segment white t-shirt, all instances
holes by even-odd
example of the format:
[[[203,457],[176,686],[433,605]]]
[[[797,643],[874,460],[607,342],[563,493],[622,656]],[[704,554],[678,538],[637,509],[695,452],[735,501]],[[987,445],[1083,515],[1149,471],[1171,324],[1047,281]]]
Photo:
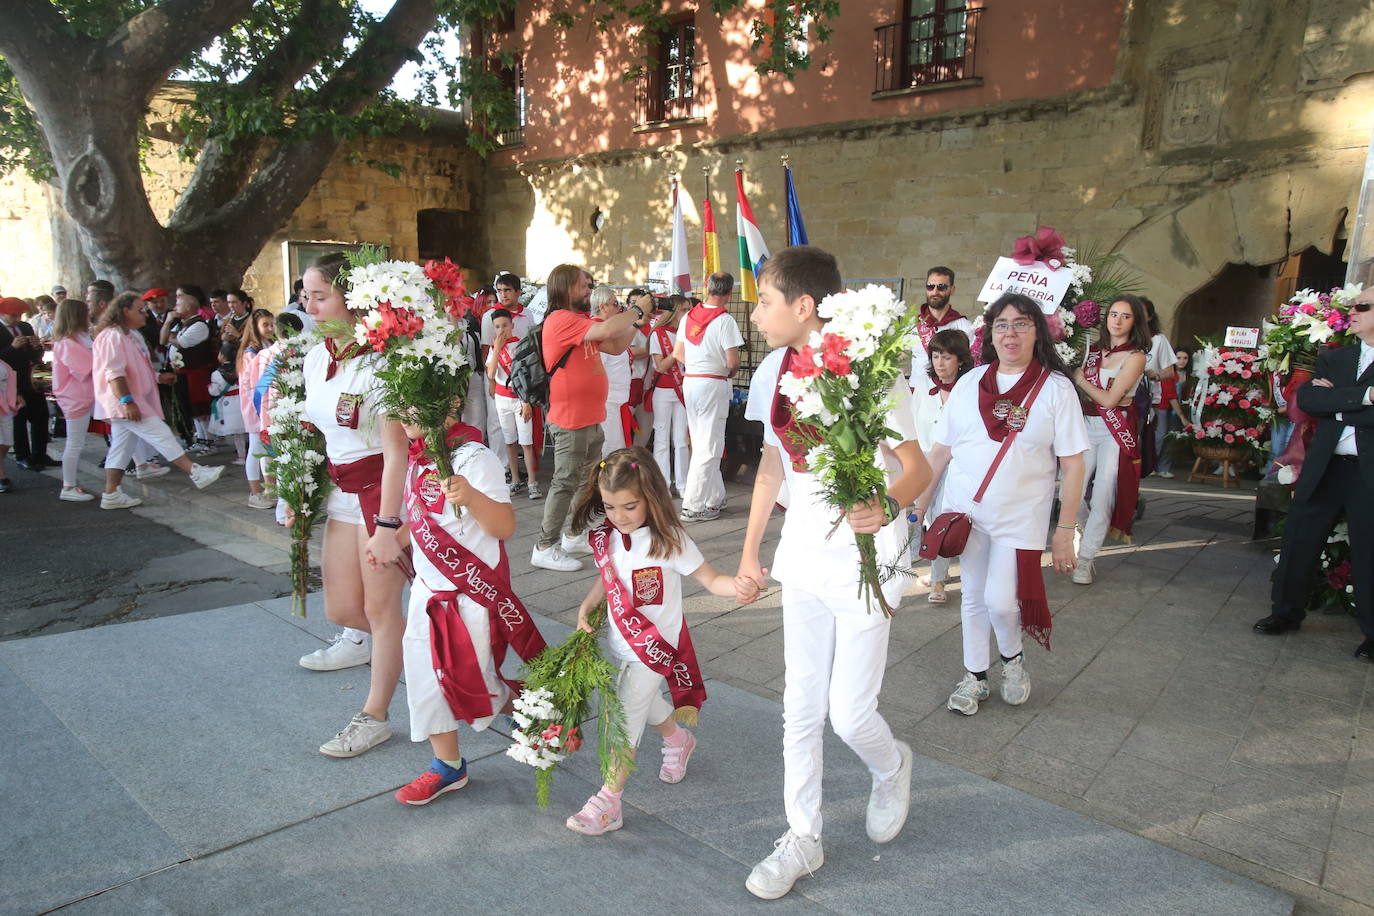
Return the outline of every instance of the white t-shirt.
[[[482,315],[480,323],[480,345],[488,348],[494,344],[495,336],[492,316],[493,310],[489,309]],[[512,315],[512,323],[513,335],[517,338],[524,338],[534,323],[526,312],[516,315]]]
[[[930,378],[928,370],[929,360],[928,352],[924,345],[913,348],[910,379],[918,389],[921,382]],[[961,317],[940,328],[939,331],[952,330],[962,331],[971,343],[973,335],[973,326],[971,320],[966,317]]]
[[[659,357],[671,355],[674,348],[677,334],[673,328],[667,327],[663,329],[667,337],[666,348],[660,345],[660,335],[657,329],[650,331],[648,347],[650,355],[655,360]],[[669,398],[676,401],[677,396],[665,380],[664,386],[655,387],[653,398]]]
[[[510,503],[510,496],[500,461],[490,449],[478,443],[467,442],[455,452],[453,461],[455,472],[464,476],[472,487],[497,503]],[[430,520],[437,523],[451,536],[489,566],[495,568],[499,562],[501,542],[485,533],[468,507],[456,508],[445,500],[442,513],[430,512]],[[411,553],[417,579],[433,591],[446,591],[455,589],[453,582],[427,559],[423,550],[416,548]],[[472,605],[477,604],[460,591],[460,601]]]
[[[332,380],[325,377],[330,359],[322,342],[313,347],[306,355],[303,368],[306,385],[305,411],[308,418],[325,436],[327,457],[337,464],[347,464],[381,452],[380,428],[383,418],[377,405],[378,385],[375,378],[376,355],[358,356],[340,363]],[[341,426],[338,416],[346,395],[361,396],[356,412],[357,427]],[[350,417],[355,412],[344,403],[341,410]]]
[[[1152,371],[1159,374],[1174,366],[1176,362],[1176,354],[1166,337],[1161,333],[1153,335],[1150,353],[1148,354],[1144,371],[1148,372]],[[1151,404],[1158,404],[1162,391],[1162,383],[1151,379],[1150,384]]]
[[[611,561],[615,574],[639,603],[635,611],[651,620],[666,640],[676,647],[680,647],[680,634],[684,624],[681,577],[695,572],[704,562],[703,555],[690,537],[682,533],[683,549],[671,559],[650,555],[651,531],[645,526],[631,533],[629,550],[625,549],[623,536],[615,528],[610,531]],[[639,657],[628,644],[614,621],[607,621],[607,642],[610,653],[618,662],[639,661]]]
[[[631,341],[630,348],[646,348],[646,354],[644,357],[634,358],[632,355],[631,379],[645,379],[649,369],[649,358],[647,350],[650,346],[649,334],[646,328],[636,329],[636,333]]]
[[[617,354],[599,353],[607,379],[608,390],[606,403],[617,405],[623,404],[628,401],[631,381],[632,358],[627,351]]]
[[[685,374],[726,376],[730,373],[725,360],[725,350],[742,346],[744,342],[735,319],[728,312],[712,320],[703,333],[700,343],[694,345],[683,332],[680,337],[684,344],[684,370]]]
[[[780,367],[788,347],[779,347],[768,353],[755,369],[751,379],[745,410],[745,419],[761,422],[764,426],[763,437],[766,444],[781,448],[781,444],[771,426],[771,414],[773,401],[776,394]]]
[[[1044,549],[1050,519],[1059,457],[1080,454],[1089,448],[1086,426],[1073,382],[1061,374],[1050,374],[1030,410],[1025,428],[1020,431],[994,476],[982,501],[976,504],[972,501],[1002,443],[989,437],[978,406],[978,384],[990,367],[982,366],[972,370],[957,382],[945,406],[944,419],[936,431],[936,442],[951,448],[951,459],[944,474],[943,507],[946,511],[970,512],[975,526],[989,534],[993,541],[1017,549]],[[1020,375],[998,374],[999,391],[1006,392],[1020,379]]]
[[[844,522],[834,527],[842,512],[824,502],[816,476],[809,472],[796,471],[783,450],[784,479],[789,497],[788,507],[772,569],[772,576],[787,586],[801,589],[817,596],[834,598],[838,606],[856,609],[860,615],[868,612],[862,604],[855,604],[858,584],[858,551],[852,529]],[[909,401],[910,392],[905,378],[898,374],[891,393],[893,407],[887,418],[886,425],[900,435],[887,443],[893,447],[916,438]],[[876,536],[879,567],[891,566],[897,562],[908,537],[908,524],[903,516],[884,526]],[[896,575],[884,582],[883,593],[890,606],[898,604],[908,583],[904,576]],[[875,461],[886,470],[889,482],[900,472],[900,463],[885,458],[881,451]]]
[[[941,393],[937,388],[935,395],[930,393],[931,388],[935,387],[927,375],[916,380],[911,399],[913,421],[917,439],[923,451],[928,453],[936,441],[936,432],[941,424],[947,402],[942,400]]]

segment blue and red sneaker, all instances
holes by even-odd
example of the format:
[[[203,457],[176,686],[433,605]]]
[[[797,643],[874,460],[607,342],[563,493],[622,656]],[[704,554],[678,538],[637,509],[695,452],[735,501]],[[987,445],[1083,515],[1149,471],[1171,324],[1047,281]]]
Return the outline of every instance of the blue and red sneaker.
[[[437,758],[433,758],[429,769],[409,784],[398,790],[394,796],[397,801],[414,806],[425,805],[445,793],[463,788],[468,781],[466,761],[464,759],[459,768],[455,769]]]

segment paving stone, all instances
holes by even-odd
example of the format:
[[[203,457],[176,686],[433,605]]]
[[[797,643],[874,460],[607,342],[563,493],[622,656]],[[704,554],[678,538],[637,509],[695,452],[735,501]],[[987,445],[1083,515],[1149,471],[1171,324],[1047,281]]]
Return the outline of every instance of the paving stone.
[[[1363,697],[1369,665],[1353,658],[1320,660],[1293,652],[1292,647],[1297,640],[1291,640],[1271,670],[1265,682],[1267,686],[1310,694],[1351,705],[1358,705]]]
[[[1005,782],[1008,777],[1041,784],[1070,796],[1083,797],[1098,775],[1097,771],[1042,753],[1021,745],[1012,744],[1004,747],[996,761],[999,768],[998,779]]]
[[[1134,725],[1134,721],[1128,717],[1103,711],[1081,704],[1069,705],[1067,701],[1061,701],[1039,715],[1023,729],[1013,742],[1088,768],[1099,769],[1118,751]]]
[[[1367,834],[1358,833],[1338,826],[1333,832],[1332,843],[1327,855],[1325,873],[1321,880],[1323,887],[1357,901],[1374,901],[1374,873],[1370,868],[1369,842]]]
[[[1192,835],[1195,840],[1248,861],[1313,884],[1321,883],[1325,857],[1322,851],[1307,847],[1212,813],[1206,813],[1200,818]]]
[[[1331,830],[1342,798],[1335,793],[1316,785],[1294,782],[1233,763],[1220,780],[1207,806],[1208,810],[1236,821],[1253,825],[1266,831],[1316,849],[1325,849],[1330,842]]]
[[[1122,752],[1204,779],[1215,781],[1223,777],[1229,765],[1230,759],[1240,740],[1236,736],[1210,730],[1205,727],[1166,717],[1150,716],[1138,723],[1122,747]]]
[[[1170,680],[1149,710],[1147,714],[1191,723],[1217,733],[1239,737],[1245,732],[1250,714],[1257,699],[1258,689],[1252,694],[1223,689],[1210,682],[1181,677]]]

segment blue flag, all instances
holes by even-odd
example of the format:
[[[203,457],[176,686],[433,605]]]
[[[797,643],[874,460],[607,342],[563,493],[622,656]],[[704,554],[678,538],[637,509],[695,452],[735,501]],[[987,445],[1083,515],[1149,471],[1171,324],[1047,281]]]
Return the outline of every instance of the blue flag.
[[[788,245],[805,245],[809,243],[799,203],[796,194],[790,166],[785,166],[787,210]]]

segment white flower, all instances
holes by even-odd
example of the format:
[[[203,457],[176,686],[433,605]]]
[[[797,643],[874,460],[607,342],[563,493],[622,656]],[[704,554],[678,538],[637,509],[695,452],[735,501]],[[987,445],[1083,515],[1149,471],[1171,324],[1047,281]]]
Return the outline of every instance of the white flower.
[[[1290,485],[1296,480],[1296,475],[1292,467],[1288,465],[1281,465],[1276,476],[1279,483],[1283,485]]]

